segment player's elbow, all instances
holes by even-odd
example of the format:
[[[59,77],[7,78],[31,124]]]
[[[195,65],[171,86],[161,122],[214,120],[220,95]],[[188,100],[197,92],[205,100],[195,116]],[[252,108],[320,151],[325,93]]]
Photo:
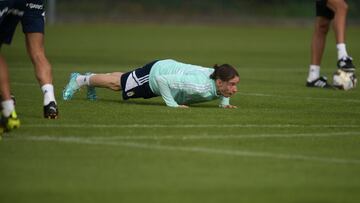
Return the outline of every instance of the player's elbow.
[[[155,80],[159,85],[159,83],[163,83],[164,82],[164,78],[160,76],[156,76],[155,79]]]

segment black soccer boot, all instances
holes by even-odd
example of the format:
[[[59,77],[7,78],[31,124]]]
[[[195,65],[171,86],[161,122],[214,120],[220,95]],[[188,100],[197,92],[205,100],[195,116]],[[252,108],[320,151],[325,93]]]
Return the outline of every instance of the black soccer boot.
[[[53,101],[51,101],[48,105],[44,106],[44,118],[53,119],[57,119],[58,117],[58,109],[56,103]]]
[[[310,82],[307,82],[306,85],[307,87],[311,87],[326,88],[332,88],[332,87],[328,82],[326,77],[324,76],[322,76]]]
[[[355,67],[352,62],[353,59],[350,57],[342,57],[342,58],[338,60],[337,65],[338,68],[346,72],[353,72],[355,71]]]

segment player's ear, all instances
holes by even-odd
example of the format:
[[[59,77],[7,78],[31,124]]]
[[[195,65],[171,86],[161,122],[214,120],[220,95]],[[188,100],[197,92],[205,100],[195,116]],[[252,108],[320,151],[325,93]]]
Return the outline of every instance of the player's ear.
[[[218,86],[222,85],[223,81],[220,79],[216,79],[215,81],[217,86]]]

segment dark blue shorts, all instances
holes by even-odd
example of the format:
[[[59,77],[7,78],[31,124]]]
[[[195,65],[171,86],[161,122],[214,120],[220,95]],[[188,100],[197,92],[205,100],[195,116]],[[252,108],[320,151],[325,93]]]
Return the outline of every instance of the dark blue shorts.
[[[149,74],[152,67],[157,61],[152,61],[154,62],[149,63],[142,67],[129,72],[125,73],[122,75],[120,80],[122,89],[122,96],[124,100],[126,100],[132,98],[142,98],[146,99],[158,96],[153,93],[150,87],[149,82]]]
[[[334,13],[328,6],[327,8],[327,0],[316,0],[316,16],[319,16],[324,17],[330,20],[332,20],[333,19],[335,14]],[[345,0],[344,0],[345,2],[347,1]]]
[[[12,40],[14,34],[18,23],[21,22],[24,33],[44,33],[44,26],[45,22],[44,17],[45,17],[44,4],[44,0],[4,0],[0,2],[0,44],[7,43],[5,44],[10,44]]]

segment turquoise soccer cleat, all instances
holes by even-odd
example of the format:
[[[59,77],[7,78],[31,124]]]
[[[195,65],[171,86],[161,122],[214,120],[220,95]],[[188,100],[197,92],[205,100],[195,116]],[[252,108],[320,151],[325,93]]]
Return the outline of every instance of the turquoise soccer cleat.
[[[87,99],[91,101],[95,101],[97,98],[95,87],[91,86],[87,86]],[[88,76],[92,74],[91,72],[84,73],[86,74],[84,75]]]
[[[78,73],[71,73],[69,82],[66,86],[63,91],[63,99],[66,100],[71,100],[75,92],[79,90],[80,88],[81,87],[77,84],[76,79],[80,74]]]

